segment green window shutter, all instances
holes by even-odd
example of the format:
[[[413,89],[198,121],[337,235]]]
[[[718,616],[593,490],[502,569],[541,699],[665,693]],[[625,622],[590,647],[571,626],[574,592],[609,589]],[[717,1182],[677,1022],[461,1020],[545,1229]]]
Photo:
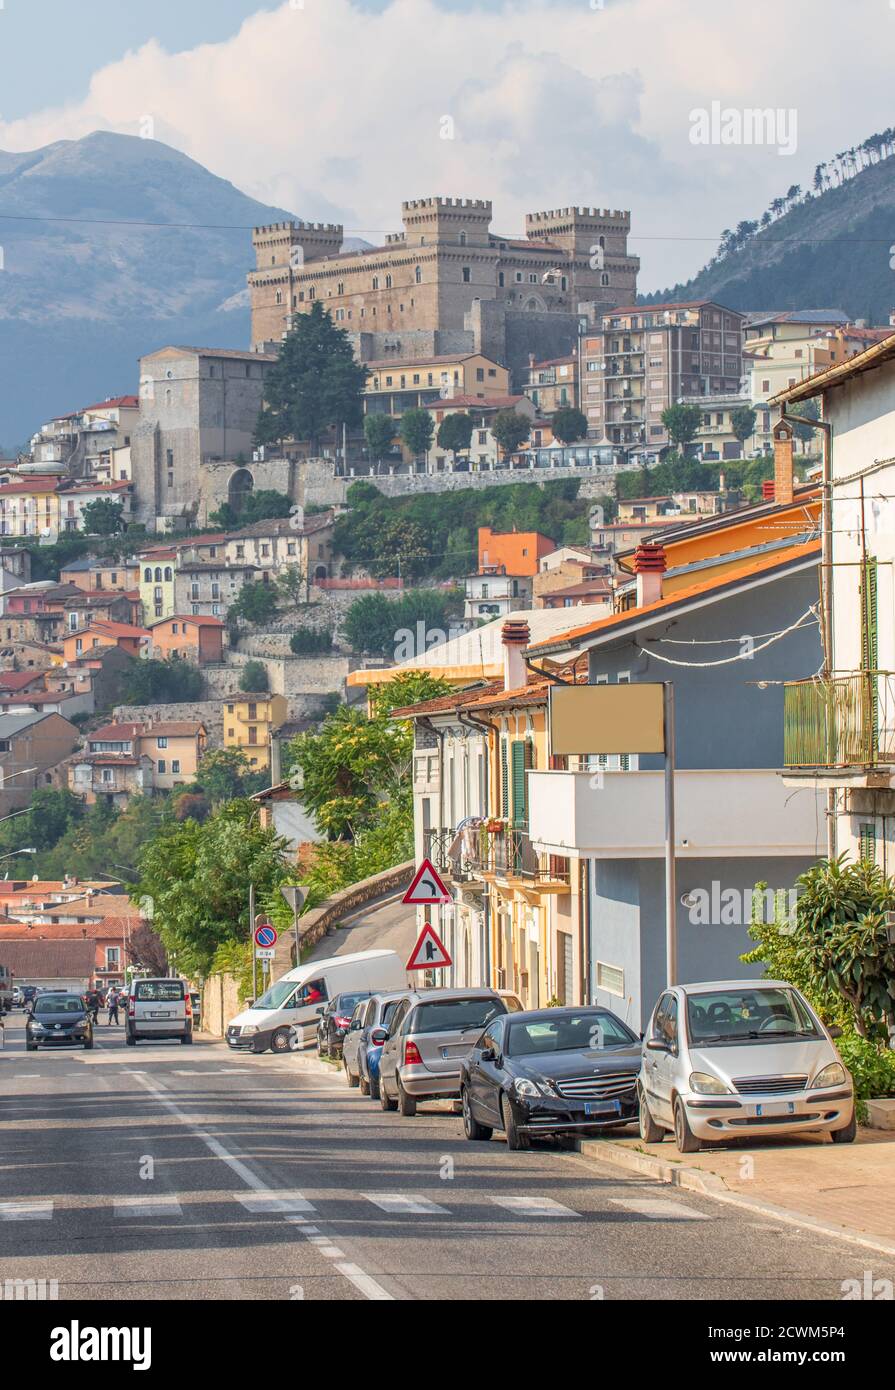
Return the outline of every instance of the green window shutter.
[[[870,823],[860,826],[860,859],[869,864],[876,864],[876,828],[874,824]]]
[[[528,818],[526,770],[531,767],[531,744],[523,740],[514,740],[511,745],[512,795],[512,817],[514,825],[522,827],[527,825]]]
[[[499,813],[502,817],[509,817],[509,793],[507,741],[501,738],[500,749],[501,773],[501,797]]]

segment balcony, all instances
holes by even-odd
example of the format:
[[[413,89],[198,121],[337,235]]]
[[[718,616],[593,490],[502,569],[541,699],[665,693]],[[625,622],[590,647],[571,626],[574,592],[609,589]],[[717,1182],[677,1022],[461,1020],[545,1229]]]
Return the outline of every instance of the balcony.
[[[504,883],[541,892],[568,893],[570,886],[570,870],[567,860],[558,861],[558,856],[539,853],[534,847],[527,831],[492,820],[481,820],[474,824],[468,824],[464,832],[438,831],[429,830],[424,833],[424,851],[436,868],[448,874],[456,882],[482,881]],[[499,827],[489,832],[487,825]]]
[[[675,781],[676,817],[676,852],[679,858],[814,856],[820,851],[825,824],[823,794],[814,786],[804,786],[795,797],[775,769],[678,769]],[[530,810],[529,829],[534,852],[601,859],[658,858],[664,854],[664,773],[660,770],[601,771],[595,768],[578,771],[533,771],[528,774]]]
[[[895,764],[895,673],[871,671],[787,683],[784,689],[784,763],[789,770],[866,770]]]

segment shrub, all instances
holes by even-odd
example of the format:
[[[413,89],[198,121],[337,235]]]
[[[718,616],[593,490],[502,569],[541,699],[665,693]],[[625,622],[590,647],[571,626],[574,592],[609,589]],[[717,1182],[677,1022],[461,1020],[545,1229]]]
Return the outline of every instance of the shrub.
[[[333,634],[331,630],[318,630],[301,626],[292,636],[290,640],[290,649],[295,654],[300,655],[323,654],[331,651],[333,642]]]
[[[252,660],[247,662],[242,672],[240,680],[240,690],[249,693],[263,693],[269,691],[269,678],[267,668],[261,661]]]

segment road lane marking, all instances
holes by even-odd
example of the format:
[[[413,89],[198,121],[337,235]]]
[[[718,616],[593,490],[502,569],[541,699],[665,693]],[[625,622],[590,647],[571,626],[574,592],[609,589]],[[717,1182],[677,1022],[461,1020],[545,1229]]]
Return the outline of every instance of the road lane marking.
[[[114,1199],[114,1217],[118,1219],[164,1217],[181,1217],[183,1213],[180,1202],[175,1198],[163,1195]]]
[[[9,1221],[47,1220],[52,1218],[54,1210],[54,1201],[36,1201],[4,1202],[0,1203],[0,1220]]]
[[[239,1193],[231,1194],[232,1198],[249,1212],[255,1214],[314,1212],[316,1209],[300,1192],[273,1190],[268,1193],[243,1194]]]
[[[581,1214],[548,1197],[534,1196],[490,1196],[490,1201],[520,1216],[539,1218],[563,1218],[582,1219]]]
[[[610,1198],[612,1203],[632,1212],[654,1219],[669,1220],[711,1220],[712,1217],[684,1204],[668,1198],[645,1198]]]
[[[447,1209],[424,1197],[419,1196],[413,1197],[405,1194],[373,1193],[361,1193],[360,1195],[389,1214],[448,1215]]]
[[[159,1083],[151,1081],[144,1076],[138,1076],[140,1082],[156,1101],[173,1115],[217,1157],[242,1179],[255,1195],[276,1199],[278,1194],[243,1162],[228,1151],[220,1141],[191,1121],[183,1111],[166,1093]],[[347,1261],[341,1261],[332,1266],[338,1271],[370,1301],[393,1301],[393,1296],[357,1265]],[[318,1233],[318,1227],[307,1227],[302,1216],[285,1214],[285,1220],[299,1227],[299,1233],[309,1239]]]

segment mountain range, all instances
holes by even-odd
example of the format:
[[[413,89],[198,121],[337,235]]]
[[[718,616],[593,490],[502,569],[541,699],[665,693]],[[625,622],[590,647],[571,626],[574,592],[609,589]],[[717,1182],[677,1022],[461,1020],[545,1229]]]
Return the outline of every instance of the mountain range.
[[[895,148],[891,131],[816,168],[813,191],[792,187],[756,221],[745,221],[723,235],[718,254],[692,279],[642,298],[643,303],[713,299],[733,309],[763,311],[834,306],[870,324],[885,325],[895,304]]]
[[[160,142],[107,132],[97,132],[78,140],[57,142],[32,152],[0,154],[0,439],[6,451],[21,445],[44,420],[110,397],[138,391],[138,356],[170,343],[235,348],[249,347],[250,327],[246,274],[253,264],[251,227],[297,217],[295,213],[255,201],[195,161]]]

